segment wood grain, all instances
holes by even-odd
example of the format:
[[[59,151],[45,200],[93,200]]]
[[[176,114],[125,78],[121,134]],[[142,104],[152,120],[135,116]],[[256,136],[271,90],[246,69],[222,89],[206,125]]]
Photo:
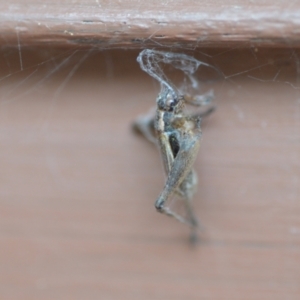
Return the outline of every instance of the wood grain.
[[[283,1],[276,0],[254,1],[238,0],[224,1],[220,0],[214,1],[195,0],[175,1],[163,1],[159,0],[149,1],[131,0],[111,1],[99,0],[61,1],[55,0],[46,2],[42,0],[0,1],[0,44],[15,46],[19,44],[26,45],[61,46],[76,48],[87,47],[102,48],[116,48],[120,47],[133,48],[158,47],[185,47],[194,48],[198,46],[229,47],[244,45],[263,46],[299,47],[299,35],[300,5],[298,0],[289,1],[288,5]]]
[[[250,71],[252,53],[246,49],[214,52],[207,50],[214,62],[224,72],[225,78],[214,83],[216,112],[203,122],[203,141],[196,166],[199,176],[199,189],[195,202],[196,211],[205,229],[201,234],[201,242],[196,248],[188,245],[188,228],[156,212],[153,204],[163,185],[164,178],[157,150],[131,131],[130,125],[137,115],[144,113],[153,106],[158,87],[149,77],[140,70],[136,62],[137,52],[123,51],[97,52],[73,52],[47,49],[23,50],[23,71],[20,71],[18,49],[2,53],[0,92],[1,97],[0,128],[0,298],[5,300],[80,299],[210,299],[243,300],[266,299],[279,300],[286,299],[297,300],[300,296],[300,193],[299,189],[300,167],[300,122],[299,89],[293,88],[297,83],[294,63],[278,59],[290,58],[290,51],[258,49],[256,53],[260,68]],[[263,81],[276,75],[276,65],[280,65],[281,72],[275,80]],[[265,61],[275,63],[263,68]]]

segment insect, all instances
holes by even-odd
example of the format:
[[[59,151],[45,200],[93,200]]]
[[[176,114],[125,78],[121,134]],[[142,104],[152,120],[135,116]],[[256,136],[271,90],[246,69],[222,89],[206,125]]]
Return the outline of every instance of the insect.
[[[193,210],[192,199],[196,191],[197,183],[197,176],[193,167],[200,146],[200,142],[202,134],[200,126],[202,117],[206,116],[212,112],[215,108],[211,107],[202,113],[195,114],[187,113],[185,109],[186,104],[197,106],[203,106],[210,103],[213,95],[211,92],[201,96],[192,96],[187,93],[182,95],[167,78],[159,65],[159,62],[167,63],[171,63],[178,69],[182,70],[189,75],[191,75],[199,61],[187,55],[146,49],[140,53],[137,59],[143,69],[152,76],[160,81],[161,85],[161,90],[156,100],[156,110],[154,115],[147,115],[138,118],[134,124],[134,128],[145,136],[148,140],[157,145],[161,153],[164,169],[167,176],[164,187],[154,204],[157,211],[174,218],[181,222],[190,226],[191,230],[190,240],[194,243],[197,239],[197,234],[198,222]],[[167,204],[173,196],[181,197],[184,203],[186,214],[186,218],[174,211]]]

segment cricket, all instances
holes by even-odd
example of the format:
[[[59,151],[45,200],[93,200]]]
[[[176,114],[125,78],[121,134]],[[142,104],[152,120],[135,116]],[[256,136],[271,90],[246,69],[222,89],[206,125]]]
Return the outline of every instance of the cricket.
[[[191,229],[190,240],[193,244],[197,241],[198,221],[193,208],[192,201],[196,191],[198,182],[197,175],[193,167],[199,150],[202,135],[201,128],[201,119],[214,111],[214,107],[210,107],[200,113],[192,113],[186,111],[186,105],[197,106],[208,106],[213,98],[213,92],[211,91],[203,95],[197,95],[193,96],[185,91],[185,93],[176,87],[167,77],[164,73],[161,63],[166,64],[170,64],[187,75],[190,80],[191,84],[196,84],[195,80],[192,76],[201,64],[208,65],[197,60],[190,56],[184,54],[145,49],[139,55],[137,60],[143,70],[160,82],[161,88],[156,100],[156,104],[155,113],[142,116],[138,118],[134,123],[134,129],[140,132],[147,139],[158,147],[161,155],[166,176],[166,180],[163,189],[155,202],[155,207],[157,211],[188,225]],[[184,205],[186,218],[174,211],[167,205],[170,199],[175,196],[182,198]]]

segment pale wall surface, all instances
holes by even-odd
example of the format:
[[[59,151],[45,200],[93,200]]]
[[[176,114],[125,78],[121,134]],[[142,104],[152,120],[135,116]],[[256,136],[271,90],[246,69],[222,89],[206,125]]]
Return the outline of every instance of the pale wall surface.
[[[256,49],[256,74],[250,73],[251,61],[248,50],[233,50],[210,54],[225,75],[225,79],[214,83],[216,112],[203,122],[204,137],[196,166],[199,176],[199,190],[195,200],[196,212],[205,228],[199,245],[193,249],[187,244],[188,228],[156,212],[153,204],[163,185],[164,178],[157,150],[130,130],[130,125],[137,115],[153,107],[158,85],[140,70],[135,60],[138,53],[129,51],[89,53],[83,60],[85,54],[62,51],[39,50],[22,52],[23,71],[20,71],[18,48],[1,54],[0,168],[0,299],[73,299],[152,299],[221,299],[236,300],[249,299],[296,300],[300,298],[300,132],[300,112],[295,61],[278,59],[291,56],[291,52],[269,51]],[[277,70],[263,68],[266,61],[273,66],[272,59],[282,72],[275,77]],[[267,82],[256,78],[274,78]]]

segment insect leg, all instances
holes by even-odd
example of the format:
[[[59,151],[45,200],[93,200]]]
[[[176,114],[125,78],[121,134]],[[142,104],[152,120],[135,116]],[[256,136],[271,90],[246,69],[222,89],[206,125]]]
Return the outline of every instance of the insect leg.
[[[143,134],[146,139],[152,143],[157,144],[157,140],[155,136],[154,125],[154,115],[152,112],[148,114],[138,117],[133,124],[133,129],[138,132]]]
[[[175,158],[167,178],[167,180],[163,190],[159,197],[155,203],[155,206],[158,211],[174,217],[178,219],[177,215],[176,215],[165,207],[165,204],[178,188],[183,181],[191,171],[194,162],[200,145],[199,140],[201,135],[200,133],[193,136],[188,135],[188,136],[183,138],[180,144],[180,150]]]
[[[189,94],[183,95],[184,100],[188,103],[195,106],[203,106],[207,105],[211,102],[214,97],[214,94],[212,90],[210,90],[205,94],[201,95],[197,95],[193,96]]]
[[[194,124],[196,129],[199,130],[200,130],[200,127],[202,119],[203,118],[208,116],[215,111],[216,108],[213,106],[202,112],[201,112],[194,114],[189,115],[185,117],[187,119],[185,120],[192,121]]]

